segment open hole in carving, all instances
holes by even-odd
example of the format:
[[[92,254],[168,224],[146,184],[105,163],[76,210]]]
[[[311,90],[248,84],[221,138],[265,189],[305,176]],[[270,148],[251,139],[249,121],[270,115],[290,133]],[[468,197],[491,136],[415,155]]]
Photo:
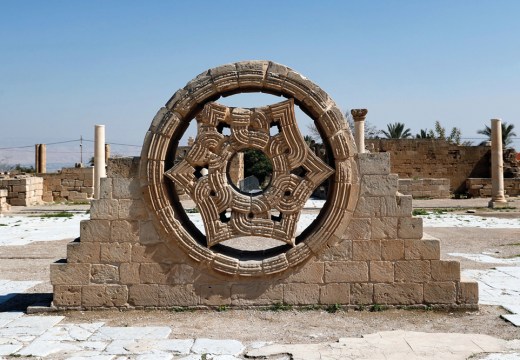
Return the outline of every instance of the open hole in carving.
[[[231,219],[231,209],[226,209],[226,210],[220,213],[219,216],[221,222],[226,223],[230,221]]]
[[[229,182],[233,185],[233,187],[241,193],[252,196],[258,195],[264,192],[269,187],[273,170],[271,161],[267,155],[261,151],[256,149],[246,149],[236,153],[228,163],[227,174]]]
[[[282,213],[279,211],[274,209],[272,210],[271,211],[271,220],[278,222],[281,222],[282,218]]]
[[[270,125],[270,130],[269,128],[270,134],[270,136],[274,136],[280,133],[281,132],[279,123],[275,122],[272,122]]]
[[[306,177],[304,176],[309,172],[303,167],[301,166],[297,168],[292,170],[291,173],[292,174],[296,175],[302,178]]]
[[[206,165],[204,166],[199,166],[195,167],[194,176],[198,179],[199,179],[204,176],[208,175],[208,166]]]
[[[231,130],[229,125],[225,123],[221,122],[217,125],[217,131],[221,134],[225,136],[230,136],[231,134]]]

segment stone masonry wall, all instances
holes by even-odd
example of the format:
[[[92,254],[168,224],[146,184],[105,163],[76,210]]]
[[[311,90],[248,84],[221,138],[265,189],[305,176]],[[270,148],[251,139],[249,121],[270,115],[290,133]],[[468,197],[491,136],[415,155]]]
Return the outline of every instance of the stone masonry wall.
[[[361,181],[360,197],[353,218],[341,237],[325,245],[319,254],[300,266],[280,273],[250,278],[227,275],[194,262],[175,244],[165,244],[152,222],[140,192],[138,173],[139,158],[112,160],[109,164],[107,178],[102,179],[101,199],[92,201],[91,219],[81,223],[81,233],[79,241],[67,244],[67,262],[56,263],[51,266],[51,279],[54,289],[53,305],[58,308],[94,309],[103,307],[140,308],[165,308],[183,306],[262,306],[280,303],[295,305],[318,304],[322,305],[335,304],[354,306],[374,304],[389,305],[416,305],[425,304],[456,307],[475,308],[478,301],[478,283],[460,281],[460,264],[456,261],[440,260],[439,240],[422,240],[422,219],[411,217],[412,197],[397,193],[398,176],[390,173],[389,154],[360,154],[358,158],[359,174]]]
[[[64,168],[58,173],[39,174],[43,177],[43,201],[50,202],[61,200],[76,201],[86,200],[93,197],[93,188],[94,176],[93,167],[87,167],[83,168]]]
[[[40,177],[36,177],[28,175],[16,175],[13,177],[6,177],[0,178],[0,188],[7,189],[8,191],[6,199],[7,203],[13,206],[28,206],[40,204],[42,203],[43,186],[43,179]]]
[[[492,179],[486,178],[470,178],[466,180],[466,186],[468,190],[469,195],[473,197],[491,197],[492,185]],[[504,185],[505,195],[510,196],[520,196],[520,178],[504,178]]]
[[[9,211],[10,209],[10,204],[7,203],[8,190],[6,189],[0,189],[0,213]]]
[[[449,179],[399,179],[398,186],[398,191],[404,195],[410,195],[414,198],[433,198],[437,199],[442,198],[451,198],[450,183]]]
[[[366,139],[369,150],[373,147],[375,152],[389,152],[391,156],[391,172],[398,174],[400,178],[448,178],[451,185],[450,191],[457,194],[466,192],[466,179],[471,177],[482,178],[490,178],[490,147],[482,146],[460,146],[436,139]]]

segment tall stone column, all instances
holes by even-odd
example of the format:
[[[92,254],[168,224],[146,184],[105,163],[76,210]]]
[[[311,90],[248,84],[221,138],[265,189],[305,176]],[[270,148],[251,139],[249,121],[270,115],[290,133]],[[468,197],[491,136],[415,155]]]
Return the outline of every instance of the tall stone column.
[[[507,207],[507,201],[504,195],[503,161],[502,131],[501,119],[491,119],[491,147],[492,145],[491,154],[492,178],[492,198],[489,203],[488,207],[494,208]]]
[[[46,173],[46,144],[36,144],[35,147],[35,172],[38,173]]]
[[[354,132],[355,132],[354,136],[356,144],[358,149],[358,153],[365,153],[365,138],[364,131],[365,120],[367,113],[367,109],[352,109],[351,114],[354,120]]]
[[[100,179],[106,177],[105,151],[105,125],[95,125],[94,150],[94,198],[99,200],[100,190]]]

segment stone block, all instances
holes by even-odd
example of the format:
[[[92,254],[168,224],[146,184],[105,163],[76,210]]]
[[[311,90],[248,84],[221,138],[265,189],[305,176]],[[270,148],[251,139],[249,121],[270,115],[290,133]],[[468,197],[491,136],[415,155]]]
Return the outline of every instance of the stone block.
[[[324,269],[324,262],[309,262],[298,269],[287,277],[283,282],[286,283],[313,283],[317,284],[319,283],[323,283]]]
[[[435,239],[429,240],[405,240],[405,259],[409,259],[413,260],[417,259],[424,260],[436,260],[440,259],[440,245],[439,240]]]
[[[396,215],[397,216],[403,217],[407,217],[411,216],[413,210],[412,201],[412,196],[410,195],[404,195],[398,194],[395,199],[396,199],[397,204],[398,208]]]
[[[142,200],[138,200],[120,199],[119,204],[118,215],[120,219],[133,220],[148,220],[149,216],[143,201]]]
[[[392,284],[374,284],[374,303],[378,304],[399,305],[409,305],[422,303],[423,299],[423,284],[403,283],[396,283]]]
[[[98,200],[93,200],[91,203],[91,210],[90,215],[91,219],[96,220],[114,220],[118,218],[119,208],[119,204],[118,200],[108,199],[100,199]]]
[[[90,285],[82,287],[82,306],[89,307],[105,307],[122,306],[126,304],[128,299],[128,290],[126,286],[122,285]]]
[[[129,285],[129,298],[128,300],[129,304],[136,306],[159,306],[159,285],[155,284],[137,284],[135,285]]]
[[[169,285],[159,285],[159,306],[169,307],[176,306],[195,306],[199,305],[200,301],[199,295],[196,294],[194,286],[190,284],[186,285],[177,285],[173,286]]]
[[[350,284],[344,283],[330,283],[320,287],[320,294],[319,303],[323,305],[340,304],[345,305],[350,303]]]
[[[231,305],[231,286],[228,284],[207,284],[199,286],[200,300],[201,304],[206,305],[212,306]]]
[[[431,270],[432,280],[437,281],[460,281],[460,263],[457,261],[435,260],[431,260]]]
[[[100,284],[111,284],[119,282],[119,268],[116,266],[104,264],[92,264],[91,269],[91,283]]]
[[[350,303],[354,305],[363,305],[372,304],[373,302],[374,285],[371,283],[355,283],[350,285]]]
[[[101,262],[106,263],[114,263],[131,262],[131,243],[102,243],[100,249],[100,258]]]
[[[72,242],[67,244],[67,263],[95,263],[99,262],[100,258],[100,244],[96,242]]]
[[[454,304],[457,298],[457,294],[456,287],[454,282],[433,282],[429,283],[424,283],[424,302],[430,304]]]
[[[404,260],[404,240],[385,240],[381,242],[381,256],[382,260]]]
[[[364,282],[368,281],[368,266],[367,262],[363,261],[346,261],[342,262],[331,262],[325,263],[325,276],[324,278],[326,283],[353,282]]]
[[[398,175],[394,174],[388,175],[363,175],[361,182],[361,189],[360,196],[386,196],[391,195],[395,196],[397,192],[398,188]]]
[[[247,283],[233,284],[231,288],[231,301],[232,305],[246,306],[251,305],[268,305],[278,303],[283,303],[284,299],[283,294],[284,287],[280,284],[249,282]]]
[[[383,153],[367,153],[357,154],[360,172],[360,175],[388,175],[390,172],[390,154],[385,152]]]
[[[389,283],[394,281],[394,263],[390,261],[369,261],[370,277],[370,281],[376,283]]]
[[[320,290],[319,285],[315,284],[285,284],[284,286],[283,295],[284,303],[294,305],[301,305],[316,304],[319,302]]]
[[[398,229],[397,236],[401,239],[421,239],[423,235],[423,218],[404,217],[400,217],[398,223]]]
[[[139,242],[144,245],[160,243],[162,241],[161,240],[152,222],[153,221],[144,221],[140,222],[140,227]]]
[[[113,197],[112,192],[113,194],[112,178],[101,178],[100,181],[100,199],[113,199]],[[93,185],[94,184],[90,185],[93,186]]]
[[[111,222],[110,235],[111,241],[118,242],[137,242],[139,239],[139,223],[136,221],[119,220],[115,220]]]
[[[381,240],[376,240],[370,241],[369,239],[364,241],[353,241],[352,244],[353,251],[352,252],[352,260],[381,260]]]
[[[81,286],[77,286],[73,285],[69,286],[65,285],[55,285],[53,291],[53,305],[55,306],[72,307],[76,307],[81,306]]]
[[[430,261],[424,260],[410,260],[406,261],[399,261],[395,262],[395,281],[400,282],[404,282],[413,283],[415,282],[420,283],[427,282],[431,280],[431,270]]]
[[[479,295],[478,288],[478,282],[474,281],[462,281],[458,284],[457,303],[462,304],[474,305],[478,304]]]
[[[157,263],[142,263],[140,267],[140,283],[159,284],[167,284],[169,283],[168,279],[169,275],[170,267],[169,265],[161,265]]]
[[[52,285],[84,285],[89,284],[90,276],[90,264],[72,263],[53,263],[50,267],[50,277]]]
[[[106,242],[110,241],[110,221],[106,220],[83,220],[80,224],[80,236],[81,242]]]
[[[352,240],[340,240],[339,242],[328,245],[325,247],[319,257],[319,260],[324,261],[333,261],[348,260],[352,260]]]
[[[371,219],[371,229],[372,239],[397,239],[397,228],[398,218],[394,217],[377,217]]]
[[[139,272],[140,268],[140,264],[138,263],[122,263],[119,267],[119,276],[121,284],[139,284],[140,282],[140,276]]]
[[[140,199],[141,196],[140,185],[138,178],[121,178],[113,178],[113,192],[112,194],[115,199]]]
[[[358,202],[354,214],[355,217],[359,218],[368,217],[368,218],[380,216],[381,215],[382,199],[381,197],[367,196],[363,196],[358,199]]]
[[[186,260],[185,256],[182,250],[174,251],[170,250],[164,243],[160,243],[156,244],[148,245],[132,244],[132,262],[144,263],[149,262],[164,263],[168,264],[185,262]]]
[[[371,218],[353,218],[348,226],[342,239],[347,240],[367,240],[371,239]]]

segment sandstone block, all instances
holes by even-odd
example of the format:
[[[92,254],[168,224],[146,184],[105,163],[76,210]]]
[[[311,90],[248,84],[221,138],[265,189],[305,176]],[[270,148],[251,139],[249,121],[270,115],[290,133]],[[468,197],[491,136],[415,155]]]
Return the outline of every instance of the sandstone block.
[[[401,239],[421,239],[423,235],[423,218],[404,217],[400,217],[398,223],[398,229],[397,236]]]
[[[100,258],[101,262],[106,263],[114,263],[131,262],[131,243],[102,243],[100,249]]]
[[[74,286],[58,285],[54,286],[53,303],[56,306],[72,307],[76,307],[81,306],[81,286]]]
[[[399,261],[395,262],[395,281],[400,282],[419,282],[417,283],[427,282],[431,280],[431,272],[430,261],[424,260],[410,260],[406,261]]]
[[[341,304],[345,305],[350,303],[350,285],[346,283],[339,283],[335,284],[331,283],[332,284],[327,284],[320,287],[320,294],[319,303],[324,305],[335,304]]]
[[[89,283],[90,277],[90,264],[72,263],[53,263],[50,267],[50,277],[52,285],[85,285]]]
[[[340,240],[339,242],[329,245],[328,244],[320,255],[319,259],[322,261],[333,261],[348,260],[352,260],[352,240]]]
[[[139,284],[140,282],[140,277],[139,273],[140,265],[139,263],[121,263],[119,269],[119,276],[121,284]]]
[[[433,239],[431,240],[405,240],[405,259],[437,260],[440,259],[440,245],[439,240]]]
[[[424,302],[431,304],[453,304],[456,302],[457,294],[456,287],[454,282],[434,282],[430,283],[424,283]]]
[[[150,263],[151,262],[171,264],[174,263],[181,263],[186,261],[184,253],[180,249],[177,251],[173,251],[168,248],[164,243],[160,243],[156,244],[148,245],[132,244],[132,262],[144,263],[146,262]]]
[[[153,224],[152,221],[141,221],[140,223],[140,227],[139,242],[144,245],[153,244],[155,244],[161,242],[161,241]]]
[[[358,199],[358,202],[354,214],[355,217],[360,218],[366,217],[370,218],[373,217],[377,217],[381,215],[382,205],[382,197],[367,196],[363,196]]]
[[[317,284],[323,282],[324,270],[324,263],[320,262],[309,262],[304,266],[298,269],[293,273],[286,278],[283,282],[286,283],[313,283]]]
[[[113,197],[116,199],[139,199],[141,196],[140,188],[140,184],[138,178],[121,178],[113,178]]]
[[[346,261],[342,262],[331,262],[325,263],[325,276],[324,278],[326,283],[353,282],[364,282],[368,281],[368,267],[367,262],[363,261]]]
[[[195,289],[193,285],[189,284],[190,285],[177,285],[173,286],[169,285],[159,285],[159,306],[163,306],[167,307],[174,306],[194,306],[199,305],[200,301],[199,295],[196,294]]]
[[[126,286],[122,285],[90,285],[82,287],[82,306],[89,307],[105,307],[122,306],[126,304],[128,297],[128,290]]]
[[[377,218],[372,218],[371,223],[372,239],[397,239],[397,228],[398,218],[394,217],[379,217]]]
[[[80,236],[81,242],[106,242],[110,241],[110,221],[106,220],[85,220],[80,222]]]
[[[283,294],[284,303],[294,305],[301,305],[316,304],[319,302],[320,290],[319,285],[315,284],[285,284],[284,287],[284,296]]]
[[[407,216],[411,216],[413,208],[412,203],[412,196],[410,195],[404,195],[398,194],[395,199],[396,199],[398,208],[397,211],[396,216],[401,216],[399,217]]]
[[[102,178],[100,182],[100,199],[113,199],[113,193],[112,178]]]
[[[456,281],[460,280],[460,263],[457,261],[435,260],[431,260],[431,269],[432,279],[435,281]]]
[[[129,298],[128,302],[132,305],[137,306],[159,306],[159,285],[155,284],[137,284],[135,285],[129,285]]]
[[[393,262],[389,261],[369,261],[370,275],[370,282],[387,283],[394,281],[394,266]]]
[[[371,239],[371,219],[367,218],[353,218],[347,228],[343,237],[342,238],[346,240],[362,240],[367,239],[365,240]]]
[[[399,305],[421,304],[423,300],[423,284],[397,283],[392,284],[374,284],[374,303],[378,304]]]
[[[385,240],[381,242],[381,254],[382,260],[404,260],[404,240]]]
[[[106,284],[115,283],[119,282],[119,269],[117,266],[102,264],[92,264],[91,269],[91,283],[102,284]]]
[[[100,199],[98,200],[93,200],[91,203],[91,210],[90,215],[91,219],[96,220],[113,220],[118,218],[119,207],[119,203],[117,200],[109,199]]]
[[[364,241],[353,241],[352,244],[353,250],[352,252],[353,256],[353,260],[381,260],[381,241],[379,240],[370,241],[369,239]]]
[[[360,173],[360,175],[388,175],[390,172],[390,154],[385,152],[386,153],[367,153],[357,154],[358,158]]]
[[[157,263],[142,263],[140,267],[140,283],[161,284],[168,284],[170,266],[166,265],[161,265]]]
[[[350,285],[350,303],[354,305],[365,305],[373,303],[373,297],[374,285],[370,283],[355,283]]]
[[[99,262],[100,258],[100,244],[96,242],[72,242],[67,244],[67,263],[95,263]]]
[[[137,221],[117,220],[111,221],[110,235],[111,241],[120,242],[137,242],[139,239],[139,225]]]
[[[232,305],[239,305],[243,306],[252,305],[266,305],[278,303],[282,303],[284,301],[283,292],[283,285],[279,284],[261,283],[252,282],[254,283],[247,283],[233,284],[231,288],[231,301]]]
[[[227,284],[215,284],[211,285],[200,285],[199,289],[201,304],[206,305],[212,306],[229,305],[231,304],[231,286]]]
[[[396,195],[398,188],[398,174],[391,174],[389,175],[363,175],[361,183],[361,196],[375,196]]]
[[[143,201],[142,200],[138,200],[120,199],[119,202],[118,216],[120,219],[135,220],[148,220],[149,216]]]
[[[478,292],[478,282],[474,281],[462,281],[459,283],[458,290],[457,299],[459,304],[467,304],[469,305],[478,304],[479,293]]]

